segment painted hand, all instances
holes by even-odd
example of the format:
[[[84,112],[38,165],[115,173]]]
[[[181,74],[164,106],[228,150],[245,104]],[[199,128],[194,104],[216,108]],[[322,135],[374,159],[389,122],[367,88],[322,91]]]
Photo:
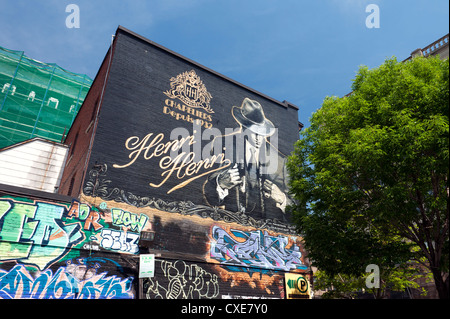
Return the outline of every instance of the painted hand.
[[[265,197],[268,198],[272,198],[275,202],[279,204],[283,203],[283,202],[285,198],[285,194],[281,191],[277,185],[272,182],[268,180],[265,180],[263,187],[263,192]]]
[[[232,168],[219,175],[217,180],[219,185],[222,189],[230,189],[242,183],[242,180],[239,174],[239,172],[238,168]]]

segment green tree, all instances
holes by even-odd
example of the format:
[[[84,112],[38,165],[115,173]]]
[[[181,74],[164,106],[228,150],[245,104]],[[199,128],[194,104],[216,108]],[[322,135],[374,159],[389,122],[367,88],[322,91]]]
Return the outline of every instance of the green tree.
[[[301,132],[301,137],[288,161],[288,167],[291,177],[290,185],[296,204],[290,207],[295,222],[303,236],[310,257],[318,268],[332,276],[338,274],[361,276],[367,264],[375,264],[384,269],[394,269],[397,265],[407,263],[413,256],[417,260],[426,260],[426,265],[431,271],[440,298],[449,298],[448,270],[449,266],[449,181],[449,62],[436,57],[424,58],[420,57],[403,63],[388,58],[380,67],[370,70],[366,67],[361,67],[353,82],[351,94],[343,98],[326,97],[321,108],[312,115],[310,127]]]
[[[359,293],[365,292],[372,295],[375,299],[385,298],[394,291],[404,292],[406,288],[412,288],[419,291],[420,295],[426,295],[427,291],[420,287],[416,280],[422,277],[429,277],[419,272],[417,266],[413,263],[408,263],[404,265],[399,265],[394,268],[381,268],[379,282],[376,287],[367,287],[367,281],[371,282],[370,273],[359,276],[344,274],[330,275],[324,271],[318,271],[315,275],[314,290],[319,291],[325,291],[320,298],[327,299],[332,299],[336,298],[343,299],[353,299],[358,298]]]

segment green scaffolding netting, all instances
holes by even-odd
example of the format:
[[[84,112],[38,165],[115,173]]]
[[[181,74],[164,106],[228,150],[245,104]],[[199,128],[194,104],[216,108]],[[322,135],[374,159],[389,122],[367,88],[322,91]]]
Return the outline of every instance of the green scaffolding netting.
[[[83,101],[92,83],[92,79],[86,75],[69,72],[55,64],[41,62],[27,57],[23,51],[16,51],[7,49],[0,46],[0,149],[31,138],[39,137],[54,141],[61,142],[64,132],[68,132]]]

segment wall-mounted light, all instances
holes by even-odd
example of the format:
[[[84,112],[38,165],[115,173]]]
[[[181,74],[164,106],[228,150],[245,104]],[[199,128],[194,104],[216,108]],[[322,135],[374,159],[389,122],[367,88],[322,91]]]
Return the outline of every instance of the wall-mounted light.
[[[155,236],[155,232],[153,231],[143,231],[140,233],[139,246],[144,247],[149,247]]]

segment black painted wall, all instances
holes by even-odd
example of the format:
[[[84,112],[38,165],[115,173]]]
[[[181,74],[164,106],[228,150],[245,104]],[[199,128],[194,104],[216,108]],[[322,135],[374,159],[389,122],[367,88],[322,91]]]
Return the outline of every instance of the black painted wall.
[[[217,204],[220,209],[212,210],[212,200],[208,200],[208,192],[215,192],[215,188],[207,180],[213,176],[213,170],[219,168],[219,163],[209,169],[210,174],[203,168],[193,175],[178,179],[176,170],[160,187],[153,187],[148,184],[160,184],[169,173],[167,169],[161,169],[161,161],[168,153],[146,159],[144,149],[132,163],[138,149],[126,149],[127,138],[134,137],[129,141],[128,146],[135,146],[151,133],[147,146],[160,132],[164,135],[160,142],[168,144],[173,128],[184,127],[190,135],[195,135],[195,143],[190,148],[207,145],[212,140],[201,141],[201,133],[210,126],[225,134],[225,128],[235,129],[240,126],[232,115],[232,107],[240,108],[245,98],[258,102],[262,107],[266,118],[270,120],[278,130],[278,151],[281,160],[284,155],[289,155],[298,136],[298,117],[296,108],[286,106],[263,95],[231,81],[136,36],[119,29],[115,39],[116,45],[92,151],[88,168],[89,173],[85,179],[83,192],[87,195],[120,202],[126,202],[135,206],[148,206],[168,211],[188,211],[188,214],[216,214],[218,219],[235,218],[237,223],[250,226],[248,219],[252,217],[256,220],[269,220],[274,230],[285,230],[289,228],[289,218],[278,210],[267,207],[267,212],[263,215],[255,211],[236,218],[237,208],[230,205]],[[209,104],[214,113],[210,113],[200,108],[189,108],[180,99],[172,98],[165,94],[171,89],[171,80],[181,74],[193,70],[200,79],[212,97]],[[190,178],[205,173],[202,177],[194,180],[183,187],[169,192],[174,187]],[[190,119],[202,119],[204,124],[201,128],[201,132],[195,131]],[[259,224],[252,221],[254,227],[268,224],[262,221]],[[197,151],[194,162],[201,160]],[[150,157],[155,145],[146,155]],[[179,174],[183,175],[186,171],[182,169]],[[157,199],[163,201],[156,204]]]

